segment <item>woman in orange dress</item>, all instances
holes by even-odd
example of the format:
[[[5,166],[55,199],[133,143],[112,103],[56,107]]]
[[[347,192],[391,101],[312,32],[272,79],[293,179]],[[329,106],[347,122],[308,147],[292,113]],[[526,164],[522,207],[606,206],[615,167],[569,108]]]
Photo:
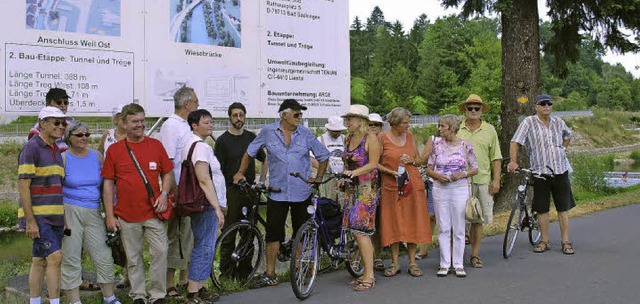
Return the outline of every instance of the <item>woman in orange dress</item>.
[[[380,217],[382,246],[391,246],[392,264],[385,270],[384,275],[388,277],[394,276],[400,272],[398,260],[400,242],[407,242],[409,264],[408,271],[411,276],[418,277],[424,274],[415,262],[416,244],[431,244],[431,230],[428,219],[429,215],[427,207],[425,185],[422,180],[416,165],[419,156],[412,133],[408,131],[411,114],[407,109],[396,107],[388,115],[387,120],[391,127],[388,131],[379,134],[382,150],[378,168],[382,175],[382,181]],[[399,187],[399,181],[403,182],[408,174],[408,184],[404,182],[405,186]],[[403,169],[407,175],[402,174]]]

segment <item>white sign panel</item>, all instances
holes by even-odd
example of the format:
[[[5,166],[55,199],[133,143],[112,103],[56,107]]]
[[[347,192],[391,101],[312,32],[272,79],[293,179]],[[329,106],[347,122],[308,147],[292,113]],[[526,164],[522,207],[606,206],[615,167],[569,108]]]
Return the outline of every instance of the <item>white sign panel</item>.
[[[144,106],[148,116],[169,116],[173,111],[173,92],[183,86],[193,87],[198,95],[201,107],[210,110],[216,117],[224,117],[229,103],[237,101],[245,104],[251,117],[276,117],[278,105],[285,99],[293,97],[310,108],[306,117],[326,117],[344,112],[349,104],[349,68],[348,1],[326,0],[145,0],[135,1],[113,0],[15,0],[2,3],[5,18],[0,19],[0,51],[5,58],[1,65],[0,81],[4,97],[0,110],[17,115],[35,115],[44,104],[46,91],[53,86],[65,89],[71,97],[69,111],[72,116],[109,116],[112,108],[120,104],[138,102]]]

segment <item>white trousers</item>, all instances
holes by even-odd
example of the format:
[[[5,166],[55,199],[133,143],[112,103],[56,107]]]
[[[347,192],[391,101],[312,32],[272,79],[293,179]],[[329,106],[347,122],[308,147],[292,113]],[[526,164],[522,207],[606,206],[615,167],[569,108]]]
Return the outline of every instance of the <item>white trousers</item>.
[[[466,202],[469,195],[468,186],[453,188],[444,188],[433,185],[433,194],[436,219],[438,226],[438,237],[440,252],[440,267],[449,268],[451,265],[451,256],[453,259],[453,268],[463,268],[463,263],[465,244],[465,216]],[[451,237],[453,231],[453,252],[451,248]]]

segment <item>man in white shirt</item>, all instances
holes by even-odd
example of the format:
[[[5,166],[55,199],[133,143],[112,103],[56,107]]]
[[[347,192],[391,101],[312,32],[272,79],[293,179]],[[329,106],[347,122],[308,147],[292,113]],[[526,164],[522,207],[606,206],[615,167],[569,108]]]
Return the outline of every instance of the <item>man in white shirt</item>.
[[[174,97],[174,105],[175,111],[163,124],[160,131],[160,139],[169,157],[172,161],[174,165],[173,173],[176,184],[174,187],[174,193],[178,193],[176,187],[180,179],[182,156],[182,150],[187,141],[191,138],[193,134],[187,121],[188,114],[197,109],[198,109],[199,103],[196,93],[191,87],[182,87],[175,92]],[[189,217],[179,217],[169,222],[167,230],[168,244],[167,267],[167,297],[180,297],[180,293],[178,289],[186,289],[188,282],[188,266],[193,245],[193,236]],[[174,277],[176,269],[181,270],[178,284],[178,288],[174,287]]]
[[[337,173],[343,171],[343,165],[342,156],[344,148],[345,135],[341,133],[346,130],[342,116],[332,116],[328,118],[328,123],[324,125],[327,131],[318,137],[317,138],[329,151],[331,155],[329,159],[329,164],[327,167],[327,173]],[[337,201],[338,197],[337,182],[335,179],[320,187],[320,195],[323,197],[327,197]],[[318,161],[312,157],[311,160],[313,168],[318,168]]]

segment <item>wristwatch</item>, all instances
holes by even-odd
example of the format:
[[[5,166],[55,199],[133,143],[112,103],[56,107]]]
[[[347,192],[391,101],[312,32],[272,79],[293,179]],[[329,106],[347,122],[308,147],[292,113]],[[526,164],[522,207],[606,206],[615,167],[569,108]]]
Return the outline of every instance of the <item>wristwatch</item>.
[[[166,197],[168,198],[169,197],[169,193],[165,191],[162,191],[162,194]]]

